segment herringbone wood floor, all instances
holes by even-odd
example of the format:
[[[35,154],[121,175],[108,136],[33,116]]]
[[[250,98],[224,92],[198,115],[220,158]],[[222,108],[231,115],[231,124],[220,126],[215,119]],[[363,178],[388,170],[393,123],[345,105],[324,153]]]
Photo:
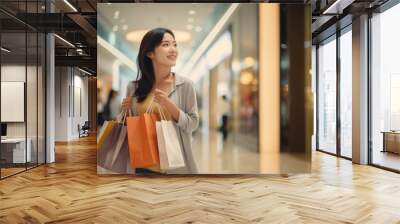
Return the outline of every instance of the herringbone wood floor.
[[[56,163],[40,167],[7,179],[0,181],[0,223],[173,223],[374,223],[400,223],[400,175],[368,166],[352,165],[350,161],[336,158],[332,156],[316,152],[313,156],[313,174],[275,176],[209,176],[165,177],[96,176],[96,147],[95,138],[87,138],[78,142],[57,145]]]

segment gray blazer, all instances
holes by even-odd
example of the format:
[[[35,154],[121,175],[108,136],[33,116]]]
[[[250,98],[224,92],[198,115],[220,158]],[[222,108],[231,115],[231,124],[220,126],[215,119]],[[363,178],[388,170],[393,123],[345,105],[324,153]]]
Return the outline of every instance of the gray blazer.
[[[175,75],[175,85],[172,90],[168,97],[176,104],[180,111],[179,116],[178,122],[174,122],[175,129],[176,129],[180,144],[184,154],[185,162],[185,167],[177,169],[167,171],[168,174],[195,174],[199,172],[197,168],[192,150],[192,132],[198,128],[199,122],[199,116],[198,112],[196,95],[193,83],[192,81],[182,76]],[[127,96],[133,96],[136,89],[136,84],[133,82],[129,82],[127,89]],[[137,108],[136,110],[137,101],[134,96],[132,104],[132,112],[135,117],[137,114]]]

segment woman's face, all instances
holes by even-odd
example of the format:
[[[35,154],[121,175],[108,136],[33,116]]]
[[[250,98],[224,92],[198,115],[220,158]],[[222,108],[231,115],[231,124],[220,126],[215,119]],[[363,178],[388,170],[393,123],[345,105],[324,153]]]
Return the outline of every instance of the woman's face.
[[[163,39],[159,46],[156,47],[153,52],[150,53],[149,56],[152,60],[153,62],[154,63],[170,67],[175,66],[177,57],[178,56],[177,45],[175,40],[173,36],[169,33],[165,33],[163,37]]]

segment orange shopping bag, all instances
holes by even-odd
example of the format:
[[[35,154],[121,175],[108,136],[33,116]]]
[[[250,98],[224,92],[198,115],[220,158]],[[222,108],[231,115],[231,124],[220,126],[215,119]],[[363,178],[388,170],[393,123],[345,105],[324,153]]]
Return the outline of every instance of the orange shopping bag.
[[[127,118],[127,128],[129,151],[130,159],[130,163],[131,167],[136,168],[141,168],[150,167],[155,165],[159,165],[158,142],[157,144],[156,126],[155,122],[159,119],[156,113],[149,113],[147,112],[143,114],[138,116],[132,116]]]

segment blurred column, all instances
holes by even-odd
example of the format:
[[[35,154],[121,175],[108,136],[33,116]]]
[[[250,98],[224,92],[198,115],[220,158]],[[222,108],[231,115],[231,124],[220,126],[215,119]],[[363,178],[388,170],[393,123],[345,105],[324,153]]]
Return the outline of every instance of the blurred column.
[[[218,151],[218,135],[216,131],[218,127],[218,89],[218,65],[210,71],[209,84],[209,132],[208,137],[209,141],[208,158],[208,172],[215,172],[218,168],[217,164],[219,163],[218,158],[219,158]]]
[[[119,92],[121,88],[120,87],[120,70],[121,62],[119,60],[115,60],[112,66],[112,72],[113,70],[112,77],[112,90]]]
[[[287,98],[285,101],[288,113],[286,118],[282,118],[288,121],[286,129],[287,133],[280,133],[287,136],[287,142],[280,142],[287,147],[280,149],[287,152],[305,153],[311,156],[311,145],[313,125],[313,100],[312,89],[311,52],[312,48],[311,39],[311,5],[306,5],[294,4],[292,5],[286,5],[287,13],[287,22],[286,26],[287,38],[288,66],[287,75],[288,87],[284,86],[285,91],[287,87]]]
[[[259,117],[259,136],[260,158],[260,172],[274,173],[279,172],[280,130],[280,101],[279,103],[280,93],[279,85],[280,77],[280,8],[279,4],[264,3],[260,4],[259,13],[260,18],[259,25],[259,47],[259,97]]]
[[[88,102],[89,106],[88,110],[88,114],[90,126],[90,131],[92,131],[92,132],[97,130],[97,84],[97,78],[94,76],[88,78]]]
[[[216,66],[210,71],[209,88],[209,98],[210,102],[209,107],[209,128],[215,131],[218,127],[218,99],[218,71],[218,66]]]
[[[241,42],[240,34],[241,30],[240,29],[240,23],[239,18],[236,14],[232,21],[232,30],[231,28],[232,34],[232,61],[231,65],[232,69],[232,96],[232,125],[233,133],[239,132],[241,119],[240,114],[241,97],[240,86],[240,72],[241,68],[240,61],[240,40]]]

